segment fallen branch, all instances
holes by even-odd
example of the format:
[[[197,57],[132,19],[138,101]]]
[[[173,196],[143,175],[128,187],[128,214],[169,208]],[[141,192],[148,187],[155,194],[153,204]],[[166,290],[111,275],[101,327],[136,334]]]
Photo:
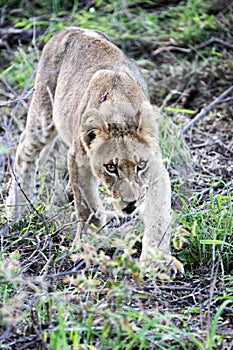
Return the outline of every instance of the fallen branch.
[[[228,95],[233,91],[233,85],[226,90],[218,97],[213,101],[205,108],[204,108],[196,115],[194,119],[189,122],[183,129],[182,132],[183,134],[187,132],[191,127],[201,119],[208,113],[213,109],[214,109],[216,105],[217,105]]]
[[[8,50],[15,45],[18,45],[19,43],[26,44],[30,43],[33,39],[34,35],[37,37],[42,32],[36,29],[35,34],[33,30],[28,30],[17,28],[0,28],[0,49],[8,49]]]
[[[178,51],[186,53],[190,53],[192,51],[191,49],[175,46],[163,46],[165,47],[161,47],[152,52],[152,55],[155,56],[165,51]]]
[[[233,44],[231,44],[219,38],[215,37],[211,37],[210,39],[199,45],[195,46],[192,50],[192,51],[202,49],[214,43],[224,46],[230,49],[233,49]]]
[[[196,47],[191,48],[187,48],[176,46],[172,46],[172,45],[161,47],[152,52],[152,55],[155,56],[165,51],[177,51],[185,53],[190,53],[195,52],[208,46],[214,43],[224,46],[232,50],[233,48],[233,44],[227,42],[219,38],[215,37],[211,37],[210,39],[199,45],[194,46]]]

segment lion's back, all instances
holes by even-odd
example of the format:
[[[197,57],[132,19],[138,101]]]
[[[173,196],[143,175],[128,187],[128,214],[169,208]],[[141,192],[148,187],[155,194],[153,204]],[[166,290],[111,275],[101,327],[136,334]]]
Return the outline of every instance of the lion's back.
[[[39,79],[44,80],[45,73],[47,76],[47,81],[52,92],[59,84],[64,87],[62,89],[68,91],[71,86],[77,99],[83,94],[91,78],[95,72],[101,69],[109,69],[118,72],[119,69],[124,69],[131,78],[137,81],[143,90],[147,93],[147,86],[136,65],[116,46],[110,40],[107,35],[99,31],[75,27],[71,27],[61,31],[51,38],[44,48],[40,62],[38,73]]]
[[[138,90],[142,90],[149,100],[146,84],[137,67],[120,49],[111,42],[107,35],[98,31],[81,28],[71,27],[61,31],[51,38],[45,46],[43,50],[37,74],[35,88],[41,92],[36,96],[45,104],[53,103],[53,116],[57,129],[61,129],[64,134],[65,142],[69,141],[73,132],[73,125],[78,123],[77,111],[80,110],[81,102],[94,75],[103,70],[107,70],[118,76],[119,70],[129,76],[131,80],[136,82]],[[103,89],[102,82],[104,81],[100,79],[97,88],[99,90]],[[95,94],[94,90],[91,95]]]

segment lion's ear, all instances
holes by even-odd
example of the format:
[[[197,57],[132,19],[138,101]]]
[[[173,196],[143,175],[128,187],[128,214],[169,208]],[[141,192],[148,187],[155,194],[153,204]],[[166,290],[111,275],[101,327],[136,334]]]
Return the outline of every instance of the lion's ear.
[[[158,110],[148,102],[144,102],[141,104],[141,108],[139,112],[138,128],[137,130],[138,134],[146,140],[150,141],[155,138],[157,141],[158,139],[158,121],[160,114]]]
[[[104,121],[102,116],[101,115],[98,110],[94,109],[90,109],[83,115],[81,123],[81,141],[83,142],[84,146],[86,149],[90,149],[91,147],[92,142],[98,137],[103,137],[104,134],[106,134],[107,128],[106,122]]]

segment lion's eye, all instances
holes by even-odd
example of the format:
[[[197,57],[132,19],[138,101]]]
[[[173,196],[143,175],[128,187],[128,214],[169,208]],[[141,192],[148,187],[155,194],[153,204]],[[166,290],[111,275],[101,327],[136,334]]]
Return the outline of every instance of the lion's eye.
[[[145,170],[146,170],[147,166],[147,164],[148,162],[144,160],[141,160],[137,165],[137,172],[139,172]]]
[[[106,164],[104,165],[107,172],[111,174],[118,174],[117,167],[117,166],[112,163],[108,163],[110,164]]]

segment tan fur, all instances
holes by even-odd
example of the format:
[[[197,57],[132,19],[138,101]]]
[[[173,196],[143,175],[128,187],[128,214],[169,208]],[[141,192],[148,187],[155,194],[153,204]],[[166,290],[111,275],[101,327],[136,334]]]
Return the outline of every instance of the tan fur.
[[[34,92],[28,114],[26,128],[21,136],[16,155],[14,171],[21,186],[28,197],[32,199],[35,186],[35,175],[38,159],[48,151],[57,133],[69,147],[68,160],[68,167],[74,198],[77,217],[79,221],[76,238],[76,242],[89,223],[93,222],[100,227],[105,223],[105,212],[98,195],[98,182],[102,182],[109,191],[122,215],[128,215],[141,208],[145,229],[142,248],[141,260],[144,264],[158,247],[171,261],[174,269],[182,270],[182,265],[173,258],[169,258],[169,249],[171,216],[170,200],[171,194],[169,176],[164,166],[160,149],[157,125],[158,112],[150,103],[146,85],[137,67],[102,33],[96,31],[76,28],[69,28],[54,36],[44,48],[37,73]],[[9,195],[6,203],[9,217],[21,214],[27,202],[13,177]]]

